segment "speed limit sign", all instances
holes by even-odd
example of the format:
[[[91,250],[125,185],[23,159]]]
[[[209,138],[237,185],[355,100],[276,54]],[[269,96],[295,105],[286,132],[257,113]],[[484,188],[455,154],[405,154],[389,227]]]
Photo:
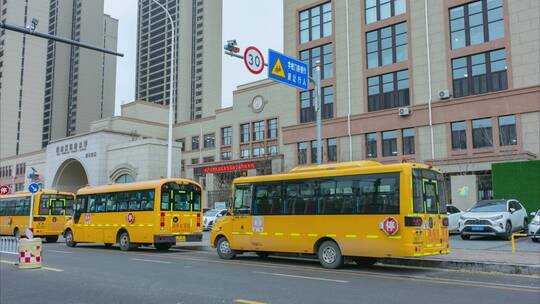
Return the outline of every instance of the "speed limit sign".
[[[253,46],[247,47],[244,53],[244,61],[245,65],[250,72],[254,74],[259,74],[263,71],[264,67],[264,58],[262,54],[259,49]]]

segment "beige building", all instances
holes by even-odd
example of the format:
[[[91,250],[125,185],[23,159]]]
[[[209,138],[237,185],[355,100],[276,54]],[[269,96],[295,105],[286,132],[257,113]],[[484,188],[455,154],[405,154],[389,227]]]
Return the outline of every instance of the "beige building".
[[[43,148],[52,140],[88,131],[92,121],[113,115],[114,105],[116,70],[116,57],[51,41],[10,31],[3,30],[0,34],[0,154],[2,158],[30,153]],[[23,26],[29,24],[34,18],[38,20],[36,31],[43,32],[115,50],[116,46],[118,20],[103,14],[103,1],[76,0],[76,1],[42,0],[16,1],[10,0],[0,2],[0,12],[2,20],[9,24]]]
[[[169,11],[174,23],[176,34],[175,55],[175,79],[176,121],[180,122],[198,119],[212,115],[216,109],[221,107],[221,90],[222,0],[167,0],[159,2]],[[170,23],[162,8],[151,0],[138,0],[137,65],[135,95],[137,100],[143,100],[168,105],[170,90],[169,86],[171,58],[171,45],[172,39]]]
[[[430,162],[445,173],[453,204],[466,209],[477,199],[489,198],[492,194],[491,163],[538,158],[540,154],[540,58],[530,55],[540,53],[540,3],[534,0],[512,1],[428,1],[428,30],[426,26],[424,0],[392,0],[383,5],[378,1],[288,1],[284,3],[284,47],[287,54],[305,60],[312,66],[317,59],[322,63],[323,127],[323,161],[330,162],[371,159],[386,163],[406,161]],[[206,207],[227,199],[231,178],[244,175],[267,174],[286,171],[295,166],[313,163],[316,158],[313,93],[300,91],[266,80],[240,86],[234,93],[233,107],[215,110],[204,118],[178,122],[174,128],[174,175],[196,179],[206,186]],[[42,175],[46,186],[59,188],[81,186],[66,183],[65,172],[78,176],[85,175],[89,184],[158,178],[166,173],[167,106],[137,101],[123,106],[121,116],[94,121],[90,133],[54,141],[44,153],[25,155]],[[9,167],[14,171],[22,158],[1,159],[0,168]],[[429,50],[426,46],[426,32],[429,37]]]

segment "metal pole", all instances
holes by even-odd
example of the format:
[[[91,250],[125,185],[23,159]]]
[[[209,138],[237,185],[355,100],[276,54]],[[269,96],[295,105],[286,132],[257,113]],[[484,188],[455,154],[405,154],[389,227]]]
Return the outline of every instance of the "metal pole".
[[[32,227],[33,223],[33,217],[34,201],[35,195],[33,192],[31,195],[30,211],[29,222],[28,228],[29,226],[29,230],[31,230],[33,235]],[[26,236],[30,239],[33,239],[29,237],[28,236],[28,235]]]
[[[170,14],[166,8],[156,0],[151,0],[156,4],[164,10],[169,20],[171,27],[171,32],[172,36],[171,41],[171,56],[170,79],[169,110],[168,135],[167,163],[167,178],[172,178],[172,147],[173,137],[172,133],[173,125],[173,120],[174,109],[173,105],[174,101],[174,87],[175,89],[174,80],[174,76],[175,68],[174,70],[175,62],[175,28],[173,20]]]
[[[0,28],[5,28],[5,29],[25,34],[34,36],[59,42],[84,48],[113,55],[118,56],[123,58],[124,54],[97,47],[84,43],[48,34],[33,31],[27,28],[8,24],[4,22],[0,22]]]
[[[315,95],[316,113],[317,117],[316,117],[317,149],[317,164],[322,164],[322,147],[321,136],[322,130],[321,132],[322,126],[322,113],[321,90],[320,85],[321,75],[321,71],[320,62],[318,59],[315,63],[315,77],[314,81],[315,87]]]

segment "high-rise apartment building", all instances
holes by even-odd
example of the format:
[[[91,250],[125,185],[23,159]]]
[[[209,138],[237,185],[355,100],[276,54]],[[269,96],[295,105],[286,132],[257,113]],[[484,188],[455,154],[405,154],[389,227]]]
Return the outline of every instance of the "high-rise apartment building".
[[[2,157],[27,153],[42,149],[52,140],[88,131],[91,121],[113,115],[114,109],[116,58],[109,55],[14,32],[2,30],[0,34],[0,127],[0,153]],[[34,18],[38,20],[37,31],[59,36],[110,49],[116,50],[117,20],[103,13],[103,1],[75,0],[51,0],[47,1],[33,0],[1,0],[0,12],[1,20],[9,24],[23,26],[29,24]]]
[[[169,12],[173,20],[176,32],[175,76],[176,90],[176,121],[194,120],[214,114],[215,109],[221,107],[221,45],[222,1],[218,0],[211,1],[205,0],[158,0]],[[171,26],[165,11],[152,0],[139,0],[136,85],[136,99],[163,104],[169,104],[170,87],[169,89],[171,56]]]

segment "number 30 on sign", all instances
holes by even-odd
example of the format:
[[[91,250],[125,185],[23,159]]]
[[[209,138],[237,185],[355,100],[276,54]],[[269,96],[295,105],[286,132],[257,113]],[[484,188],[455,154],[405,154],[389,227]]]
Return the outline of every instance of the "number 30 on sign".
[[[244,62],[246,67],[251,73],[255,74],[259,74],[263,71],[264,67],[264,59],[262,54],[259,49],[253,46],[247,47],[244,53]]]

